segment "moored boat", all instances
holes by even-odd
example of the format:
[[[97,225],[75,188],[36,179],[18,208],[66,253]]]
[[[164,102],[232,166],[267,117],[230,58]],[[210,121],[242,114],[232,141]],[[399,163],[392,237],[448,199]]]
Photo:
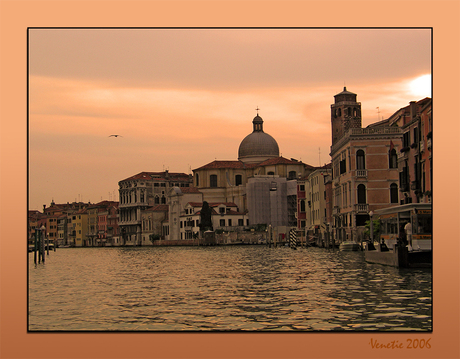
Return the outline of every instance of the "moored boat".
[[[342,242],[339,246],[339,250],[342,251],[357,251],[361,250],[361,248],[359,244],[355,242],[349,241],[344,241],[346,242]]]

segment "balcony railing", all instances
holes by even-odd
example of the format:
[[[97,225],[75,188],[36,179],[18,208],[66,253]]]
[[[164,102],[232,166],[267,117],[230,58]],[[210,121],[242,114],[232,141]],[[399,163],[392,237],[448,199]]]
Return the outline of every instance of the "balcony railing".
[[[377,135],[398,134],[402,133],[400,127],[381,126],[383,127],[369,128],[352,128],[345,132],[343,136],[331,147],[331,152],[333,152],[342,146],[347,140],[350,136],[369,135]]]
[[[360,170],[356,170],[356,176],[359,177],[363,177],[367,178],[367,170],[365,169],[358,169]]]
[[[122,225],[137,225],[141,224],[141,221],[139,220],[131,220],[127,221],[121,221],[117,224]]]
[[[355,204],[355,211],[358,213],[368,213],[368,204]]]

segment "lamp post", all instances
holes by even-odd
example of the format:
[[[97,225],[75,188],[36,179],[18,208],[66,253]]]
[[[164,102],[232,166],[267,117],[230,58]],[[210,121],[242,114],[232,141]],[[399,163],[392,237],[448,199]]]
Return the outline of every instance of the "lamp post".
[[[370,211],[369,213],[370,219],[370,231],[371,243],[374,243],[374,239],[373,226],[373,220],[372,218],[374,213],[372,212],[374,211]]]

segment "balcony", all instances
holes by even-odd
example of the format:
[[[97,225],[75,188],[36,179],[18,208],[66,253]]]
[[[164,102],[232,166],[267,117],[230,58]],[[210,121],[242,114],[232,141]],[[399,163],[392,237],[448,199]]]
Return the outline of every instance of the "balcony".
[[[355,204],[354,207],[356,213],[368,213],[368,204]]]
[[[141,223],[141,221],[139,220],[130,220],[128,221],[121,221],[118,223],[120,226],[135,225],[140,225]]]
[[[356,177],[360,177],[367,178],[367,170],[365,169],[358,169],[360,170],[356,170]]]

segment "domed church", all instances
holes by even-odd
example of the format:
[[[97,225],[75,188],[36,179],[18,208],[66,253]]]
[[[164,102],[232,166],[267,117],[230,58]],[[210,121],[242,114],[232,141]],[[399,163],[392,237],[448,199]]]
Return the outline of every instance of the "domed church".
[[[315,168],[297,160],[284,158],[280,154],[278,143],[272,136],[264,132],[264,120],[260,117],[257,108],[257,115],[252,119],[253,131],[242,140],[238,149],[238,160],[216,160],[193,170],[194,184],[203,194],[204,201],[211,202],[228,202],[235,203],[241,211],[249,210],[250,225],[263,223],[270,224],[268,219],[254,218],[251,214],[256,212],[257,202],[262,196],[262,192],[254,192],[250,188],[267,188],[268,192],[270,186],[285,184],[290,181],[296,181],[290,183],[291,187],[296,184],[297,179],[306,177]],[[287,195],[285,191],[278,191],[283,193]]]
[[[238,154],[238,160],[247,163],[259,163],[269,159],[279,157],[279,149],[278,144],[273,137],[263,131],[263,121],[257,112],[257,116],[253,120],[253,132],[244,138],[239,147]]]

